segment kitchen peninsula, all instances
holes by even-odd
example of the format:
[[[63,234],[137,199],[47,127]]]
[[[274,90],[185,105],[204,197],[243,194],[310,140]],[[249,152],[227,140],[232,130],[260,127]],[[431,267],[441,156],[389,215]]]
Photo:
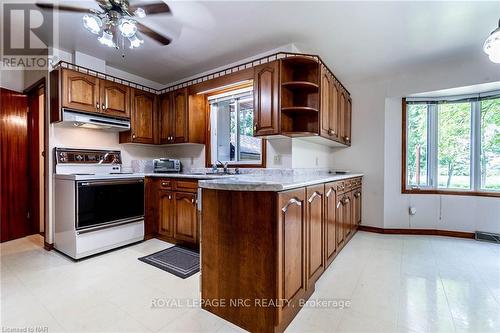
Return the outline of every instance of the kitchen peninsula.
[[[304,301],[308,299],[314,291],[315,283],[340,251],[352,237],[361,221],[361,192],[362,174],[338,174],[322,173],[301,175],[293,173],[270,177],[265,175],[243,176],[200,181],[198,185],[202,188],[201,257],[201,285],[203,308],[251,332],[282,332],[298,313]],[[226,306],[218,306],[223,301]]]

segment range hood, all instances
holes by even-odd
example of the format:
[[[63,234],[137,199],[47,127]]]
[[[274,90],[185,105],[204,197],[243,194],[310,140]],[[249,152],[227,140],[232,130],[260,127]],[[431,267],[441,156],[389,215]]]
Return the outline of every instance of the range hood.
[[[58,123],[61,126],[79,128],[89,128],[110,131],[118,132],[130,130],[130,121],[128,120],[115,118],[102,115],[89,114],[85,113],[78,112],[68,109],[63,108],[62,112],[63,112],[62,122]]]

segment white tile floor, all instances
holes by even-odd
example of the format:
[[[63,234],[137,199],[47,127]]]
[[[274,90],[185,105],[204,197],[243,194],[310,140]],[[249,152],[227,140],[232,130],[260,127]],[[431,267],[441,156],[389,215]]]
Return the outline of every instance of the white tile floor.
[[[351,300],[351,307],[342,309],[305,307],[287,329],[291,332],[500,332],[500,246],[468,240],[439,237],[395,236],[358,232],[318,282],[312,299]],[[38,235],[1,244],[1,324],[2,328],[25,327],[48,327],[50,332],[237,332],[239,328],[197,307],[151,308],[152,300],[185,300],[199,297],[199,274],[183,280],[137,260],[141,256],[166,248],[169,244],[155,239],[75,263],[54,251],[48,252],[42,249],[43,241]]]

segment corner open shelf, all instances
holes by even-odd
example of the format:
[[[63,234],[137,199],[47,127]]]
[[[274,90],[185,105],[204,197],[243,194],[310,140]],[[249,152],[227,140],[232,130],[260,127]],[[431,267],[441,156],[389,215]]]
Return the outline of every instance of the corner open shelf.
[[[319,131],[319,87],[320,67],[317,59],[306,57],[298,56],[284,59],[281,60],[280,79],[281,77],[281,130],[284,135],[295,137],[318,135]]]

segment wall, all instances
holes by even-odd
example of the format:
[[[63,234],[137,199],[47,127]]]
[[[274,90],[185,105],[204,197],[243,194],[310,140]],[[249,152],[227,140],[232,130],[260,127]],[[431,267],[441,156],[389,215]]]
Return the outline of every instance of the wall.
[[[20,70],[2,70],[0,73],[0,87],[11,90],[19,92],[23,91],[25,87],[24,82],[24,71]]]
[[[346,85],[353,96],[353,143],[352,148],[333,153],[332,165],[337,168],[349,167],[367,174],[364,180],[363,225],[390,228],[430,228],[471,232],[477,230],[500,233],[500,200],[496,198],[440,195],[401,195],[401,129],[402,121],[401,98],[412,94],[491,82],[500,81],[500,73],[498,65],[492,64],[484,54],[478,52],[460,58],[448,59],[403,70],[399,74],[364,82],[356,82]],[[416,207],[418,213],[410,218],[407,210],[410,205]]]

